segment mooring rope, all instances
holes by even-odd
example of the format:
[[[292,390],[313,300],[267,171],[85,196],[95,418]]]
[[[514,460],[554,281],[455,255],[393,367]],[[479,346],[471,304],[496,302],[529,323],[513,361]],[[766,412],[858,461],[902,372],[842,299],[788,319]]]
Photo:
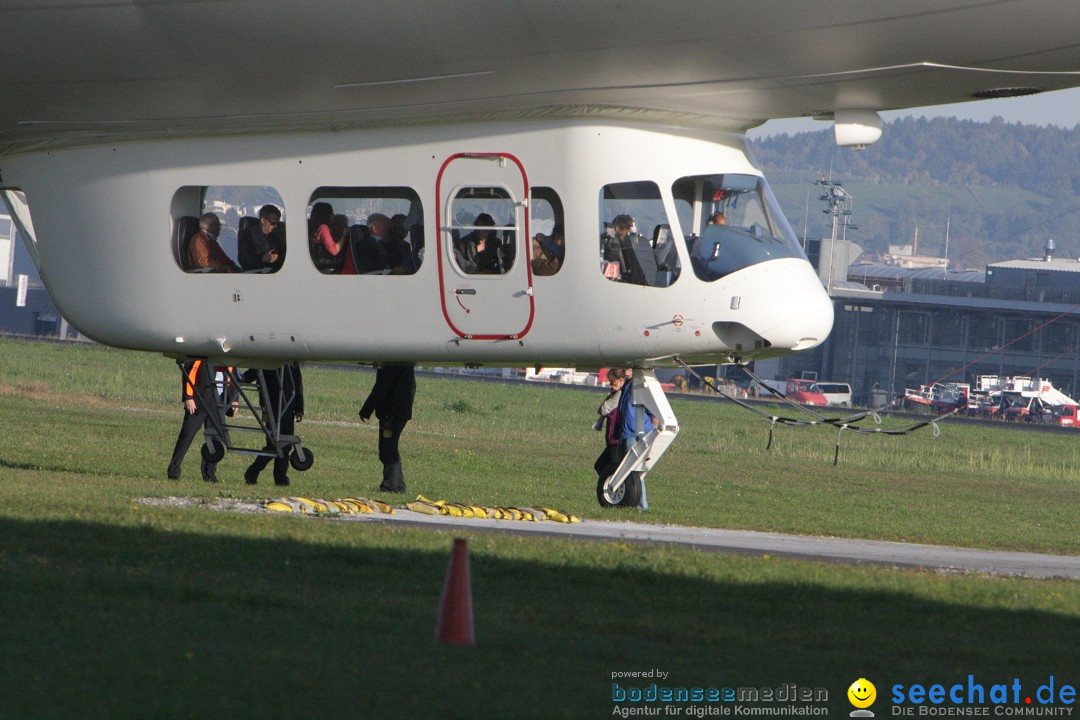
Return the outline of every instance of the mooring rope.
[[[789,406],[814,418],[813,420],[805,420],[767,413],[723,391],[712,382],[699,374],[679,357],[674,357],[675,362],[695,377],[704,385],[724,398],[749,411],[770,421],[768,439],[766,450],[772,449],[775,425],[779,424],[794,427],[811,427],[821,425],[828,425],[838,429],[834,453],[834,466],[838,465],[841,437],[844,431],[860,434],[906,435],[925,427],[930,426],[935,437],[940,435],[939,421],[957,412],[959,407],[937,416],[903,428],[861,427],[854,424],[868,417],[872,418],[876,426],[881,424],[880,412],[890,407],[891,403],[881,407],[855,413],[845,417],[833,418],[827,417],[807,407],[796,403],[782,393],[766,384],[745,367],[741,366],[743,371],[761,387]]]

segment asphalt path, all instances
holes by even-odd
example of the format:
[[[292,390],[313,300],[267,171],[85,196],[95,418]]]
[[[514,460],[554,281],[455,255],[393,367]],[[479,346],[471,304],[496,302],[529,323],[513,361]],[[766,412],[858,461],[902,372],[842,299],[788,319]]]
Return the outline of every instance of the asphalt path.
[[[773,555],[856,564],[860,563],[955,572],[976,572],[1025,577],[1080,579],[1080,557],[880,541],[811,536],[613,521],[586,520],[578,523],[541,522],[464,518],[424,514],[398,508],[394,515],[339,515],[340,519],[417,526],[448,531],[471,530],[566,538],[579,541],[623,542],[687,547],[699,550],[757,555]]]
[[[537,537],[563,538],[572,541],[633,543],[642,545],[683,547],[701,551],[760,556],[783,556],[819,561],[925,569],[943,572],[970,572],[996,575],[1080,580],[1080,557],[1026,552],[984,550],[960,547],[816,536],[806,536],[738,530],[651,524],[627,521],[584,520],[577,522],[502,520],[431,515],[397,507],[393,514],[318,514],[304,516],[316,521],[372,523],[423,528],[452,534],[467,531],[491,532]],[[135,500],[141,504],[180,507],[200,506],[210,509],[250,513],[277,512],[265,509],[263,502],[230,498],[211,500],[183,497],[146,497]]]

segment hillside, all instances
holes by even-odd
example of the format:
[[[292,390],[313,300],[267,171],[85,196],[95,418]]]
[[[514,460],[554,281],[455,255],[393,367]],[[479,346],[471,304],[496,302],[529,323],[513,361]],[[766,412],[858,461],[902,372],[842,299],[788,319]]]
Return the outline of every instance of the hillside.
[[[796,232],[816,236],[829,232],[815,180],[823,176],[841,181],[854,198],[853,217],[859,229],[848,235],[870,252],[883,253],[889,244],[912,244],[918,228],[919,254],[943,255],[948,224],[949,256],[955,267],[981,268],[986,262],[1040,256],[1046,238],[1054,239],[1058,256],[1080,257],[1080,126],[1072,129],[1003,123],[999,117],[988,123],[942,118],[903,118],[886,124],[881,141],[861,151],[835,147],[831,129],[791,136],[783,134],[750,143]]]

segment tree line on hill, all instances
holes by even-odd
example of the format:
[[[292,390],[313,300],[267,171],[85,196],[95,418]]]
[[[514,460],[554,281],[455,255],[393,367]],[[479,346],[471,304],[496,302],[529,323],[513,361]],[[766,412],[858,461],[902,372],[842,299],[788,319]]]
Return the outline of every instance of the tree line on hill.
[[[881,140],[861,151],[836,147],[831,128],[816,132],[773,136],[750,142],[754,156],[777,193],[793,227],[798,232],[812,220],[809,235],[827,234],[827,218],[817,210],[825,208],[810,185],[822,176],[841,181],[855,197],[854,216],[860,232],[850,237],[871,253],[884,253],[889,245],[911,244],[918,235],[920,254],[943,255],[947,236],[952,267],[980,267],[987,262],[1040,256],[1047,237],[1055,240],[1058,257],[1080,257],[1080,124],[1072,129],[1006,123],[1000,118],[985,122],[940,118],[905,117],[886,123]]]

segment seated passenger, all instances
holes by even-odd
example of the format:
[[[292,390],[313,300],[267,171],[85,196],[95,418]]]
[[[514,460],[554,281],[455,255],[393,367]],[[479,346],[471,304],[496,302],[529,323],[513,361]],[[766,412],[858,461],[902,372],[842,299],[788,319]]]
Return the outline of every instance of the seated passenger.
[[[334,218],[334,212],[332,206],[325,202],[317,202],[312,206],[310,218],[308,222],[310,253],[314,264],[321,272],[338,274],[343,273],[346,263],[348,254],[348,243],[338,239],[333,235],[332,227]]]
[[[727,225],[725,213],[719,211],[712,214],[708,219],[706,225]]]
[[[357,266],[356,255],[351,240],[352,236],[347,215],[342,214],[335,214],[330,227],[332,236],[341,246],[344,257],[341,271],[341,275],[353,275],[362,272]]]
[[[349,223],[347,215],[341,214],[334,214],[331,224],[331,233],[334,239],[339,242],[343,242],[348,234]]]
[[[499,274],[501,270],[499,259],[499,253],[501,242],[495,236],[495,230],[475,229],[460,240],[456,252],[458,263],[467,274]],[[479,227],[494,227],[495,223],[492,217],[486,213],[480,213],[473,224]]]
[[[533,239],[532,271],[534,275],[543,276],[549,276],[557,273],[563,261],[565,248],[563,224],[557,224],[553,227],[551,235],[546,236],[538,232]]]
[[[353,226],[351,234],[351,251],[358,273],[362,274],[380,272],[388,270],[385,245],[385,232],[381,214],[376,213],[368,216],[366,225],[359,225]]]
[[[241,267],[245,272],[267,268],[272,272],[276,272],[281,266],[284,260],[284,227],[281,222],[281,212],[274,204],[263,205],[258,212],[258,224],[241,233],[238,239],[238,259]]]
[[[408,229],[408,240],[411,250],[414,269],[417,269],[422,265],[425,254],[425,244],[424,225],[418,222],[412,224]]]
[[[380,273],[407,274],[413,272],[410,247],[403,239],[394,237],[390,218],[380,212],[368,216],[366,232],[358,233],[355,238],[353,252],[360,273]]]
[[[396,274],[412,274],[416,272],[416,265],[413,249],[407,238],[409,237],[409,229],[406,224],[408,220],[407,216],[400,214],[395,214],[390,220],[388,232],[390,240],[391,269]]]
[[[197,269],[207,268],[212,272],[240,272],[240,268],[228,257],[217,241],[221,228],[221,222],[215,213],[209,212],[202,215],[199,220],[200,231],[194,234],[189,242],[188,249],[188,260],[190,268]]]
[[[651,248],[637,233],[633,232],[636,223],[633,217],[627,214],[620,214],[612,220],[614,235],[606,236],[603,249],[604,260],[609,263],[617,263],[619,274],[609,278],[621,282],[642,285],[649,285],[650,268],[643,267],[642,262],[652,260],[651,264],[656,265],[651,255]],[[645,247],[649,247],[648,257],[642,257],[635,246],[642,246],[643,242]],[[655,267],[651,267],[651,274],[655,275]]]

